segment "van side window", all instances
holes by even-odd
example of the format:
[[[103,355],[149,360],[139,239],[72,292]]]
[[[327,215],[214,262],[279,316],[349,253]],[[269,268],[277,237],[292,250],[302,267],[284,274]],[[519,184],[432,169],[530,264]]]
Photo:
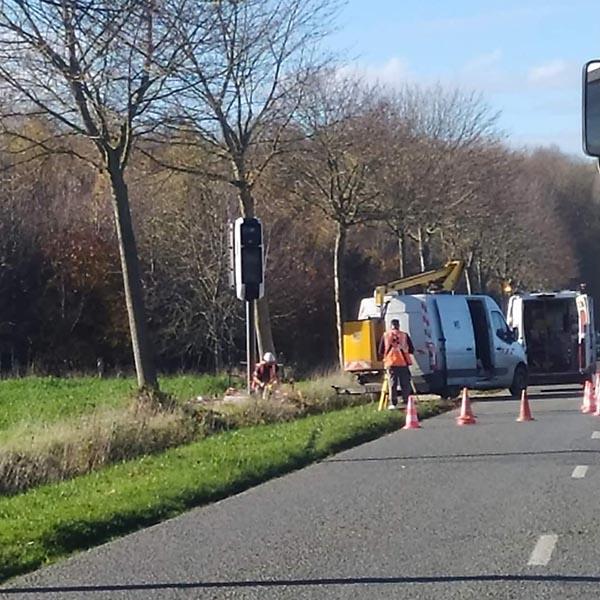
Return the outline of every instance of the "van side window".
[[[508,332],[508,327],[504,318],[502,314],[497,311],[492,311],[492,320],[494,332],[500,339],[506,340],[506,335]]]

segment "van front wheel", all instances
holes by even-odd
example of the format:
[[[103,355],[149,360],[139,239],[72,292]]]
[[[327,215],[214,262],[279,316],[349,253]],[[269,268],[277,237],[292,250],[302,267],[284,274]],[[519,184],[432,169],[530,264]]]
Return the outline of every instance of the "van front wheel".
[[[520,398],[522,391],[527,388],[528,378],[528,373],[527,369],[523,364],[519,364],[515,369],[513,378],[513,382],[509,389],[511,394],[515,398]]]

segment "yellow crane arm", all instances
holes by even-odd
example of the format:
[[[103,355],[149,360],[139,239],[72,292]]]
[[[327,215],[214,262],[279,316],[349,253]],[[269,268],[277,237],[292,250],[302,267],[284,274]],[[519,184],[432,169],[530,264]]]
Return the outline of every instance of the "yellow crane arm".
[[[451,291],[455,289],[462,274],[464,269],[464,262],[459,260],[448,261],[445,266],[439,269],[424,272],[397,280],[376,287],[374,292],[375,302],[377,306],[383,306],[385,295],[391,292],[404,290],[419,286],[427,286],[433,283],[439,283],[440,289],[446,291]]]

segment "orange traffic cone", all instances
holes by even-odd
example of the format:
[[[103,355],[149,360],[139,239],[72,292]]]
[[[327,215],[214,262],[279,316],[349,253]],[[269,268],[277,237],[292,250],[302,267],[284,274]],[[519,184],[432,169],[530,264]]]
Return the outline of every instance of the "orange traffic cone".
[[[456,419],[458,425],[462,425],[475,424],[476,422],[475,416],[472,413],[470,401],[468,393],[468,389],[466,387],[463,389],[461,410],[460,414]]]
[[[421,428],[418,418],[415,399],[413,395],[410,395],[408,399],[406,410],[406,420],[405,425],[402,429],[417,429]]]
[[[528,399],[527,390],[523,388],[521,397],[520,414],[516,421],[518,422],[533,421],[534,419],[531,414],[531,412]]]
[[[597,410],[598,398],[596,394],[596,386],[591,382],[593,381],[589,381],[590,395],[590,411],[593,415]]]
[[[582,405],[580,409],[582,413],[587,414],[594,413],[596,410],[596,404],[595,400],[594,393],[591,382],[588,380],[586,380],[584,390],[584,396]]]
[[[600,374],[596,373],[594,376],[595,380],[594,393],[594,397],[596,404],[596,409],[594,413],[593,412],[594,416],[600,416]]]

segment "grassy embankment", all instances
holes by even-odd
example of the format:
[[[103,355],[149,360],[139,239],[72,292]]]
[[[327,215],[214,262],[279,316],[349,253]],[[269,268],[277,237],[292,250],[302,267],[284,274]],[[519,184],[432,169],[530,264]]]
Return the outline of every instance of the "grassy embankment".
[[[100,409],[121,409],[128,406],[136,387],[135,381],[130,378],[120,378],[100,379],[93,377],[58,378],[52,377],[28,377],[24,378],[0,380],[0,442],[4,440],[7,433],[16,426],[48,426],[54,423],[90,414]],[[187,399],[199,395],[213,395],[222,394],[229,385],[228,376],[179,376],[161,377],[161,388],[179,398]]]
[[[189,508],[219,499],[248,488],[265,480],[311,463],[341,449],[371,439],[398,428],[402,421],[402,414],[397,412],[377,412],[372,405],[342,409],[335,412],[303,418],[290,422],[249,427],[214,435],[205,439],[155,455],[121,463],[68,481],[38,487],[25,493],[0,499],[0,580],[31,570],[76,550],[98,544],[115,536],[129,532],[173,516]],[[440,411],[438,402],[424,402],[420,407],[421,416],[425,417]]]
[[[116,462],[159,451],[190,442],[203,434],[208,424],[197,420],[200,413],[191,415],[184,410],[186,400],[198,394],[209,395],[222,394],[228,383],[228,377],[183,376],[163,378],[162,383],[164,389],[174,395],[176,401],[166,410],[136,398],[134,380],[122,379],[68,378],[30,378],[0,381],[0,494],[21,492],[37,485],[77,476]]]

